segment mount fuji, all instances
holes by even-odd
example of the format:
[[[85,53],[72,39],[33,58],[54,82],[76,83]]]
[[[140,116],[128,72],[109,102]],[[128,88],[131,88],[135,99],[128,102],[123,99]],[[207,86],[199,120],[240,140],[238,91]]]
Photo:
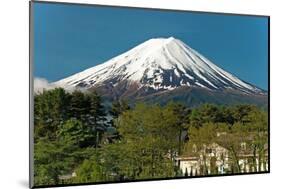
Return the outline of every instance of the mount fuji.
[[[240,79],[234,75],[220,68],[198,52],[179,40],[172,37],[167,38],[156,38],[148,40],[135,47],[130,50],[103,63],[53,83],[53,84],[67,89],[72,88],[83,88],[89,90],[97,90],[104,95],[112,99],[126,98],[135,100],[140,99],[148,101],[155,100],[159,101],[172,100],[182,100],[189,104],[194,105],[206,102],[213,102],[222,104],[243,102],[259,104],[267,103],[267,92],[255,86]]]

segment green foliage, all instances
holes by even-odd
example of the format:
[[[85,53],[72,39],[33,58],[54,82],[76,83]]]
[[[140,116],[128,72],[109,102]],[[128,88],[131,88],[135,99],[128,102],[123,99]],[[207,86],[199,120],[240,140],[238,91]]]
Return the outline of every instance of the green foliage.
[[[134,110],[124,112],[119,118],[118,125],[118,129],[120,133],[123,137],[125,141],[124,145],[126,150],[129,150],[129,159],[127,160],[129,164],[134,166],[133,170],[128,170],[132,175],[127,176],[137,176],[137,178],[154,178],[161,177],[161,175],[170,174],[169,170],[173,170],[174,166],[170,166],[171,160],[167,160],[166,155],[176,151],[177,137],[178,131],[176,127],[173,126],[176,124],[177,119],[171,119],[171,114],[168,110],[164,110],[158,105],[153,106],[149,106],[144,104],[137,104]],[[163,169],[163,167],[167,168],[165,172]]]
[[[248,105],[221,106],[210,104],[204,104],[199,107],[191,109],[179,103],[171,102],[164,106],[140,103],[131,108],[125,100],[113,102],[111,108],[107,113],[103,105],[103,99],[95,92],[84,93],[80,91],[69,93],[59,88],[35,95],[34,103],[35,144],[34,148],[35,172],[35,185],[59,184],[63,182],[72,183],[113,181],[159,178],[182,176],[181,169],[174,163],[174,158],[183,154],[191,154],[195,156],[208,145],[215,143],[229,150],[232,162],[230,172],[242,172],[238,161],[238,157],[241,150],[241,143],[246,142],[249,151],[254,154],[252,165],[256,167],[255,157],[262,161],[267,152],[268,126],[268,113],[255,106]],[[216,159],[212,158],[210,164],[211,174],[217,174]],[[62,180],[62,176],[71,175],[74,171],[77,176]],[[208,174],[206,163],[204,169],[203,174]],[[108,121],[110,117],[114,118]],[[259,166],[257,171],[261,170]]]
[[[206,115],[210,118],[202,119],[207,116],[203,116],[201,111],[206,112],[205,106],[203,106],[198,109],[193,110],[193,112],[196,116],[192,115],[191,120],[192,126],[189,131],[190,140],[189,144],[196,144],[198,150],[203,149],[205,145],[216,143],[225,148],[231,153],[229,158],[232,162],[231,169],[231,173],[239,173],[242,171],[239,163],[239,155],[244,154],[253,154],[253,167],[256,167],[256,159],[259,158],[259,166],[262,158],[267,154],[268,132],[268,116],[266,112],[252,105],[235,105],[237,106],[218,107],[214,113],[210,112]],[[190,152],[192,150],[191,146],[187,144],[185,147],[186,153]],[[244,151],[240,149],[243,142],[247,147]]]
[[[86,147],[93,146],[95,143],[95,138],[96,136],[92,128],[84,125],[81,121],[74,119],[69,119],[71,120],[67,120],[62,126],[61,125],[58,131],[58,135],[60,138],[61,139],[66,142],[70,142],[75,145],[77,145],[80,147]]]
[[[183,138],[182,140],[182,135],[184,131],[188,131],[190,121],[191,111],[190,109],[179,103],[170,102],[164,109],[165,121],[167,124],[168,122],[169,127],[173,127],[176,130],[177,134],[178,143],[178,147],[177,152],[178,150],[178,155],[181,155],[182,144]]]
[[[86,116],[89,112],[89,108],[90,100],[83,92],[79,91],[74,91],[71,95],[70,106],[68,112],[70,118],[74,118],[78,119],[82,121],[85,121],[85,114]]]
[[[104,173],[103,168],[101,165],[101,164],[95,156],[93,156],[89,159],[87,159],[83,161],[83,162],[76,171],[77,176],[75,177],[74,182],[82,183],[93,182],[98,182],[105,181],[104,177]]]
[[[94,126],[92,127],[96,130],[104,130],[104,127],[106,127],[106,122],[105,124],[106,118],[105,119],[106,114],[104,108],[102,104],[102,100],[100,96],[96,93],[94,92],[90,94],[88,94],[89,101],[89,109],[88,107],[89,112],[88,119],[89,125]]]
[[[35,143],[35,182],[37,185],[48,184],[59,184],[59,177],[72,171],[82,160],[91,156],[92,151],[88,147],[96,146],[101,141],[101,137],[98,139],[102,131],[97,129],[106,127],[104,121],[106,115],[103,108],[101,98],[95,93],[88,94],[77,91],[70,93],[66,93],[61,87],[56,89],[47,91],[43,91],[43,93],[35,95],[34,102],[34,121],[35,129],[34,133]]]
[[[79,149],[74,145],[72,143],[68,143],[64,141],[50,141],[46,139],[41,139],[37,144],[36,142],[34,149],[35,153],[34,155],[35,175],[34,173],[35,179],[35,185],[58,184],[59,184],[59,176],[67,173],[71,171],[75,164],[75,157],[74,153],[76,153]]]
[[[35,136],[35,140],[39,137],[47,137],[50,139],[54,139],[56,136],[56,131],[58,127],[62,122],[64,120],[68,119],[68,110],[70,99],[70,95],[65,92],[62,88],[57,88],[57,89],[46,91],[42,91],[44,92],[39,95],[35,95],[34,102],[34,114]]]
[[[216,137],[216,135],[217,125],[213,123],[209,122],[211,123],[205,123],[202,127],[198,128],[196,127],[191,127],[189,132],[190,140],[191,141],[195,142],[198,146],[202,146],[205,144],[209,144],[213,143]]]
[[[121,101],[115,101],[112,103],[112,107],[110,113],[113,117],[113,118],[117,118],[119,115],[128,110],[130,110],[130,107],[128,103],[124,100],[119,100]]]

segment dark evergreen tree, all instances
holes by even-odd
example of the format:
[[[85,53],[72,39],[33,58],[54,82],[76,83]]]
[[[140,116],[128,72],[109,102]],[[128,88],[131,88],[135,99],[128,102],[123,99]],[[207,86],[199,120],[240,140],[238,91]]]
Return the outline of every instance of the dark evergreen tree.
[[[91,128],[86,126],[80,121],[76,119],[71,119],[67,121],[62,125],[61,126],[58,131],[58,135],[60,138],[60,140],[62,140],[66,142],[71,143],[74,145],[78,145],[80,148],[89,147],[95,145],[95,133]]]
[[[69,117],[80,120],[84,122],[85,120],[85,116],[88,112],[89,114],[89,104],[90,102],[88,98],[86,98],[84,93],[80,91],[77,90],[77,91],[72,92],[71,97],[69,112]]]
[[[88,120],[87,122],[88,126],[90,126],[95,133],[96,138],[95,139],[95,146],[97,147],[100,141],[101,141],[102,135],[106,130],[107,128],[107,124],[106,113],[102,103],[101,95],[100,97],[96,92],[92,92],[94,93],[88,94],[89,96],[90,101],[89,112],[87,119]]]
[[[47,91],[43,91],[43,93],[34,96],[34,116],[35,136],[35,140],[37,140],[37,137],[47,137],[52,140],[56,138],[56,130],[58,129],[59,125],[63,123],[64,121],[68,119],[68,112],[70,99],[70,95],[66,93],[64,89],[60,88],[58,88],[51,90]]]
[[[173,114],[169,117],[176,120],[173,123],[175,124],[170,126],[178,129],[178,155],[181,155],[182,143],[185,139],[186,138],[188,138],[188,132],[189,120],[191,112],[192,111],[185,106],[179,103],[177,103],[171,102],[173,103],[169,103],[166,107],[166,110],[171,112]],[[184,130],[186,132],[185,137],[183,134]]]
[[[128,110],[130,110],[130,107],[128,103],[126,102],[128,101],[122,100],[117,100],[119,101],[114,101],[112,104],[111,111],[110,109],[110,114],[111,114],[113,118],[117,118],[119,115]]]

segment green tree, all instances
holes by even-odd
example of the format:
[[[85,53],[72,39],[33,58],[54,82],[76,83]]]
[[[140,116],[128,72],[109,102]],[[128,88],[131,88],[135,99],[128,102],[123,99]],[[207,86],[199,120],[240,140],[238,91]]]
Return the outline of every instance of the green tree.
[[[35,169],[34,175],[35,181],[35,185],[41,185],[58,184],[60,183],[59,176],[67,174],[73,170],[75,166],[76,162],[76,156],[72,153],[76,153],[79,149],[71,143],[67,143],[63,141],[50,141],[47,139],[41,139],[35,144],[34,153],[34,163]]]
[[[58,131],[58,135],[60,138],[62,140],[66,142],[70,142],[74,145],[78,145],[80,147],[89,147],[95,145],[95,138],[96,136],[93,130],[94,129],[92,129],[84,124],[80,121],[76,119],[71,119],[67,121],[61,126],[60,127]]]
[[[74,118],[79,120],[85,123],[86,115],[89,114],[89,109],[90,99],[82,92],[77,90],[71,93],[71,97],[69,111],[69,116],[70,118]]]
[[[170,126],[176,123],[167,123],[167,120],[173,120],[165,118],[163,110],[159,105],[153,105],[149,106],[144,104],[137,104],[135,109],[128,111],[124,112],[118,120],[118,129],[124,140],[127,148],[130,151],[127,153],[132,155],[128,162],[129,165],[135,165],[136,171],[138,171],[138,177],[143,178],[158,178],[162,175],[173,173],[174,175],[174,171],[168,171],[173,170],[175,168],[168,163],[173,161],[166,156],[173,151],[175,151],[177,142],[177,132],[176,128]],[[132,167],[128,167],[128,172],[133,172]]]
[[[94,93],[88,94],[90,100],[90,104],[88,118],[87,117],[88,122],[87,122],[90,127],[92,128],[95,133],[95,140],[96,138],[95,145],[96,149],[98,145],[102,138],[102,133],[107,130],[106,129],[107,125],[106,120],[106,113],[102,104],[102,98],[96,92],[92,92]]]
[[[34,100],[34,115],[35,141],[40,137],[47,137],[50,139],[54,139],[56,136],[56,131],[58,127],[64,120],[68,119],[68,108],[70,99],[70,95],[65,92],[63,88],[58,88],[51,90],[47,91],[43,91],[42,93],[35,95]]]
[[[94,182],[109,181],[105,179],[104,170],[100,162],[96,157],[97,156],[93,156],[89,159],[84,160],[82,164],[76,169],[76,176],[74,180],[76,182],[81,183]]]
[[[199,127],[200,128],[195,127],[191,127],[189,132],[190,138],[190,139],[188,142],[192,144],[195,144],[198,155],[202,155],[203,160],[202,173],[204,173],[206,175],[208,174],[207,157],[206,151],[207,147],[215,142],[216,142],[217,130],[217,125],[213,123],[206,123]]]
[[[190,118],[191,110],[179,103],[170,102],[165,108],[164,111],[165,120],[169,126],[174,128],[177,130],[178,134],[177,139],[178,137],[178,151],[177,149],[178,155],[181,155],[182,145],[184,138],[188,138],[189,116]],[[183,135],[184,130],[185,131],[187,132],[186,136]]]
[[[244,124],[251,121],[249,116],[252,112],[259,111],[257,107],[253,105],[249,105],[245,104],[247,105],[237,105],[233,107],[233,116],[235,120],[235,122],[240,122]]]
[[[117,100],[119,101],[114,101],[112,104],[112,105],[111,109],[109,113],[111,114],[113,118],[116,118],[124,112],[131,109],[130,108],[130,107],[127,101],[123,100]]]

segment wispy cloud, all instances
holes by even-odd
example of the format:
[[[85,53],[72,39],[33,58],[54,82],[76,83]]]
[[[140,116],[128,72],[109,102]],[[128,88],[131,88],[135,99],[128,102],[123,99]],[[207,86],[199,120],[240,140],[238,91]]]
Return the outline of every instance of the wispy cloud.
[[[49,90],[53,89],[57,87],[60,87],[54,84],[55,83],[50,83],[49,81],[44,78],[34,78],[34,92],[39,93],[43,92],[43,90]]]
[[[58,84],[53,82],[49,82],[47,79],[43,78],[35,77],[34,80],[34,92],[37,93],[41,93],[45,90],[50,90],[61,87],[62,88],[63,88],[68,92],[72,93],[74,91],[78,90],[82,92],[87,92],[87,89],[82,87],[67,86],[63,86],[59,85]]]

